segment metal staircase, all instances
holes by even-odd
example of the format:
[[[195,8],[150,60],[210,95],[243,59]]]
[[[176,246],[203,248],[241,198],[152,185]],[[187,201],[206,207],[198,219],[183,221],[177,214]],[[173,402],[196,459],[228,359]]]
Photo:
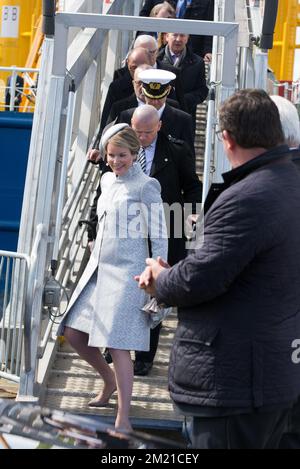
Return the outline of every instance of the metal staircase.
[[[103,408],[91,408],[87,406],[88,401],[101,391],[102,381],[97,373],[84,361],[80,359],[67,343],[63,342],[59,346],[53,366],[50,373],[44,403],[45,407],[60,409],[74,413],[100,415],[102,419],[113,423],[116,409],[116,395],[112,397],[110,406]],[[174,315],[166,319],[160,335],[160,343],[153,367],[149,375],[144,377],[135,377],[133,391],[131,411],[133,426],[143,428],[155,428],[176,430],[181,428],[181,417],[175,413],[168,392],[167,372],[169,360],[169,355],[176,324],[176,316]]]

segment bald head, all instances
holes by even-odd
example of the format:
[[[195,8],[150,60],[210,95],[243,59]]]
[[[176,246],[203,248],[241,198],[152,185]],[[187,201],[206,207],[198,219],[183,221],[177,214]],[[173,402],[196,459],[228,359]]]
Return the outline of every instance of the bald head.
[[[157,138],[157,134],[161,127],[161,123],[158,112],[153,106],[145,104],[145,105],[139,107],[134,111],[131,122],[132,127],[138,136],[139,139],[142,146],[146,148]]]
[[[132,78],[134,77],[134,73],[137,67],[142,66],[140,65],[146,64],[151,66],[151,56],[145,48],[139,47],[136,48],[130,51],[127,58],[127,64],[130,74]]]
[[[147,35],[141,35],[139,36],[138,36],[134,44],[134,50],[138,47],[142,47],[148,51],[151,57],[151,64],[153,67],[156,61],[158,50],[158,45],[156,40],[153,36]]]

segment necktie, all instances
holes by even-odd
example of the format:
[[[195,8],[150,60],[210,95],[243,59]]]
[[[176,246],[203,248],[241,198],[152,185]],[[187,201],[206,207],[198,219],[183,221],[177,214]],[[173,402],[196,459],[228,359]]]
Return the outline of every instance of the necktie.
[[[176,10],[176,17],[179,18],[183,18],[186,10],[187,4],[187,0],[179,0],[177,1]]]
[[[144,147],[140,147],[140,148],[137,161],[139,162],[144,173],[146,172],[146,158],[145,149]]]
[[[173,63],[174,67],[177,67],[179,63],[181,58],[181,54],[179,55],[175,55],[172,57],[173,61]]]

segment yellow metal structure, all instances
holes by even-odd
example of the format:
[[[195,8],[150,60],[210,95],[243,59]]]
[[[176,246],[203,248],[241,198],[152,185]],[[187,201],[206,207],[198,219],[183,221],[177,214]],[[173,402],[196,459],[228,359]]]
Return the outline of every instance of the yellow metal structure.
[[[300,47],[296,45],[296,30],[300,25],[300,5],[298,0],[279,0],[278,8],[278,12],[275,30],[273,49],[269,53],[269,64],[278,80],[293,80],[293,72],[295,49]]]
[[[42,13],[42,0],[0,0],[0,66],[13,66],[24,67],[26,63],[30,49],[34,39],[39,19]],[[0,71],[1,101],[3,101],[4,88],[8,77],[10,73]]]

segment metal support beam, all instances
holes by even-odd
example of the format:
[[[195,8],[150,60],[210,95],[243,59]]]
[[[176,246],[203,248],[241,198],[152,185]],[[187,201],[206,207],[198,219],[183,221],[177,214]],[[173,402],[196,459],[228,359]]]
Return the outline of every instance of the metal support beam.
[[[64,23],[56,22],[55,30],[54,52],[53,57],[54,57],[53,61],[53,65],[52,74],[58,76],[64,77],[66,72],[66,67],[68,44],[68,29]]]
[[[75,84],[75,90],[77,90],[79,86],[99,52],[108,32],[99,30],[95,31],[92,29],[88,29],[80,32],[70,46],[68,54],[67,69],[74,80]],[[62,69],[63,66],[61,62],[58,74],[65,73],[65,64],[64,67],[64,73]]]
[[[63,24],[67,27],[74,27],[117,30],[137,30],[137,28],[150,32],[154,30],[158,32],[175,32],[187,34],[198,34],[210,36],[217,35],[225,37],[232,32],[238,29],[238,23],[205,21],[195,20],[185,20],[158,18],[139,17],[120,15],[104,15],[76,13],[58,13],[56,16],[56,24]]]

